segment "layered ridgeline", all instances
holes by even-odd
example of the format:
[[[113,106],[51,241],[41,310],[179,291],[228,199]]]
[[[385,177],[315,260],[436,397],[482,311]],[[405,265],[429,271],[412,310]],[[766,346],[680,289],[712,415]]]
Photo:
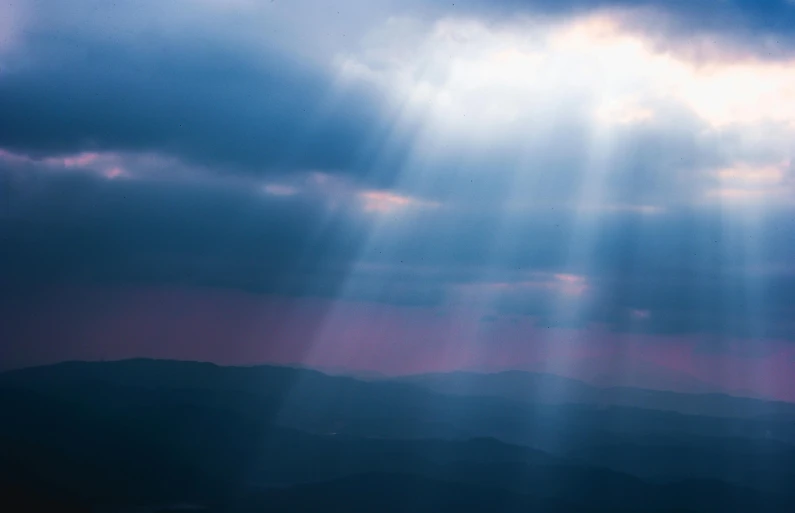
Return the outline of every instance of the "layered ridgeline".
[[[600,388],[552,375],[511,372],[496,374],[458,373],[366,380],[285,367],[220,367],[206,363],[135,360],[118,362],[72,363],[13,371],[0,375],[0,403],[5,419],[0,425],[0,470],[9,502],[70,510],[197,507],[229,511],[564,511],[792,511],[791,482],[795,482],[795,443],[794,405],[716,394],[684,394],[627,388]]]

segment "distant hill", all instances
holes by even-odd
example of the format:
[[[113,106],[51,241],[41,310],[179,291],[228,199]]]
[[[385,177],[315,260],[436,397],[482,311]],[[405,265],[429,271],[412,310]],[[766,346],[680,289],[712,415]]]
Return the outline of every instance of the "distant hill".
[[[112,513],[134,507],[173,510],[179,504],[199,505],[207,511],[356,511],[393,511],[406,498],[427,494],[428,501],[411,511],[492,511],[485,504],[535,511],[648,512],[791,512],[795,501],[790,485],[795,473],[795,428],[788,420],[697,416],[644,408],[537,404],[520,393],[525,390],[587,394],[599,389],[560,377],[517,372],[492,375],[461,373],[415,377],[410,380],[364,381],[302,369],[269,366],[227,367],[188,362],[132,360],[100,363],[69,363],[0,374],[0,477],[13,475],[33,506],[31,491],[41,490],[41,498],[63,504],[66,511],[80,511],[101,504]],[[658,392],[638,391],[659,399]]]
[[[725,389],[697,378],[691,374],[648,362],[635,362],[630,366],[620,366],[613,360],[607,360],[603,358],[601,363],[590,361],[589,366],[598,370],[582,378],[594,386],[605,388],[620,387],[639,388],[653,390],[697,394],[706,394],[727,393]]]
[[[210,387],[218,390],[277,395],[283,391],[297,387],[296,392],[313,388],[320,390],[332,384],[330,391],[359,387],[365,380],[382,391],[389,390],[394,393],[409,393],[412,388],[419,387],[435,393],[474,397],[493,397],[539,404],[568,404],[604,407],[613,406],[642,408],[694,415],[747,418],[762,417],[780,417],[795,420],[795,404],[749,397],[738,397],[723,393],[684,393],[620,386],[598,387],[582,381],[551,374],[516,371],[493,373],[457,372],[416,375],[390,379],[375,375],[354,377],[345,375],[340,371],[330,374],[306,368],[271,366],[222,367],[209,363],[136,359],[132,360],[101,362],[68,362],[47,366],[0,372],[0,382],[16,382],[32,384],[88,382],[92,380],[132,386],[195,388]]]
[[[401,382],[414,384],[436,392],[457,395],[503,398],[526,402],[552,404],[576,404],[596,406],[624,406],[676,412],[686,414],[725,417],[757,417],[771,415],[780,415],[795,420],[795,404],[744,397],[737,397],[721,393],[683,393],[618,386],[604,387],[593,386],[581,381],[550,374],[515,371],[505,371],[491,374],[468,372],[457,372],[416,375],[400,378]]]

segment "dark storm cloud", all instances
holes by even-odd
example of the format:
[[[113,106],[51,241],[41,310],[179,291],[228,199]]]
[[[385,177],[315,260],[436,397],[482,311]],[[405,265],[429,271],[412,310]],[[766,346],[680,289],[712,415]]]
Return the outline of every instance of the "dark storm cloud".
[[[675,334],[690,333],[712,333],[727,336],[795,338],[795,328],[790,320],[795,312],[795,283],[792,276],[781,272],[766,273],[754,267],[782,268],[789,261],[795,239],[788,212],[772,216],[754,233],[755,240],[739,240],[727,226],[723,212],[701,209],[656,215],[619,212],[578,215],[571,210],[539,209],[511,214],[453,212],[428,214],[409,227],[374,237],[359,258],[382,265],[381,270],[370,277],[375,283],[410,283],[418,287],[441,287],[448,302],[455,302],[462,286],[501,311],[538,316],[548,325],[584,325],[603,322],[614,329]],[[577,249],[585,238],[591,241],[581,253]],[[583,292],[579,294],[577,280],[582,280]],[[745,256],[751,251],[755,254],[753,261]]]
[[[795,308],[795,281],[782,273],[752,275],[738,251],[726,243],[719,214],[698,213],[699,224],[686,214],[645,216],[622,213],[602,214],[588,259],[571,258],[571,248],[577,243],[579,218],[570,211],[525,213],[501,218],[495,214],[450,210],[417,214],[386,225],[375,223],[353,204],[336,210],[320,196],[269,197],[249,184],[233,184],[111,180],[85,174],[28,173],[5,191],[4,215],[0,216],[0,238],[5,249],[0,257],[5,297],[60,283],[164,283],[222,287],[281,294],[338,297],[414,305],[452,305],[461,300],[459,292],[465,289],[491,298],[490,305],[502,311],[536,316],[549,325],[606,323],[616,329],[666,333],[709,333],[731,336],[795,337],[791,318]],[[783,218],[775,218],[761,231],[757,261],[774,268],[788,265],[793,239],[792,228],[780,228]],[[560,313],[560,301],[570,301],[561,272],[580,277],[587,288],[572,312]],[[648,318],[637,320],[632,311],[649,311]],[[765,235],[777,239],[773,245],[765,243]],[[509,242],[494,234],[511,233]],[[507,291],[493,284],[509,284]]]
[[[731,0],[716,2],[709,0],[677,0],[673,1],[651,0],[499,0],[495,2],[480,0],[463,0],[459,6],[479,5],[484,8],[507,9],[513,12],[524,9],[560,15],[570,15],[605,8],[623,8],[656,7],[682,18],[678,21],[683,25],[707,27],[726,27],[736,25],[759,29],[781,28],[792,29],[786,23],[795,15],[792,3],[786,0]]]
[[[287,201],[265,201],[257,189],[203,184],[193,185],[125,180],[111,181],[77,173],[55,176],[49,173],[35,176],[29,175],[7,186],[15,189],[6,195],[5,212],[0,221],[4,251],[1,257],[5,290],[15,293],[35,285],[42,286],[67,282],[154,282],[211,285],[273,292],[300,293],[305,280],[311,279],[317,289],[331,295],[334,291],[334,279],[342,279],[361,239],[362,229],[344,213],[332,214],[311,198]]]
[[[368,172],[367,143],[377,136],[382,114],[374,91],[359,87],[336,91],[332,86],[333,77],[286,57],[266,52],[252,54],[227,48],[221,43],[153,38],[128,46],[86,34],[57,34],[35,33],[29,36],[23,55],[15,57],[4,70],[0,86],[0,147],[35,155],[103,150],[156,152],[226,172],[243,171],[262,173],[299,169],[325,168],[352,174]]]

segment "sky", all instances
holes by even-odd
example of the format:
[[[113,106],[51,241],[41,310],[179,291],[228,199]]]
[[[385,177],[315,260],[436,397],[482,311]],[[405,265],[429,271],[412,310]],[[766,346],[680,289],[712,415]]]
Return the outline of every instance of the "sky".
[[[668,387],[694,391],[693,383],[795,401],[795,3],[788,0],[595,0],[460,0],[453,2],[422,0],[194,0],[111,2],[93,0],[21,0],[0,4],[0,369],[75,359],[150,357],[207,360],[227,364],[281,363],[395,375],[437,371],[526,369],[614,383],[635,383],[657,372],[668,377]]]

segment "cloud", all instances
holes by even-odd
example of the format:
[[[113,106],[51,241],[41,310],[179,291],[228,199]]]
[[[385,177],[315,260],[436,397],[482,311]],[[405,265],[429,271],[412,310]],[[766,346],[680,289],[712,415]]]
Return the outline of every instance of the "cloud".
[[[739,232],[728,232],[720,214],[706,211],[638,217],[635,213],[617,212],[604,214],[593,237],[597,241],[585,260],[567,258],[579,219],[575,211],[538,211],[505,217],[449,209],[421,209],[405,219],[382,225],[358,202],[336,202],[309,189],[295,195],[273,196],[240,181],[219,187],[217,182],[178,182],[149,179],[109,180],[100,175],[75,172],[61,174],[27,169],[13,179],[5,195],[0,230],[5,249],[2,256],[3,288],[8,295],[60,283],[161,283],[202,285],[299,296],[318,296],[456,308],[465,303],[481,308],[542,318],[551,323],[605,324],[619,331],[640,329],[664,333],[719,333],[733,336],[795,338],[795,327],[790,320],[795,309],[793,275],[776,271],[787,268],[792,251],[792,224],[785,217],[770,217],[753,230],[754,241],[744,240]],[[510,245],[494,245],[497,232],[522,235]]]
[[[0,148],[45,159],[54,155],[147,154],[222,175],[243,174],[268,176],[268,183],[281,184],[289,173],[343,174],[376,190],[395,188],[394,194],[429,202],[527,206],[540,200],[651,212],[698,201],[753,194],[713,185],[711,172],[749,160],[783,160],[792,154],[788,106],[792,80],[789,60],[701,61],[659,47],[651,34],[635,30],[626,20],[653,7],[683,17],[690,9],[650,3],[604,2],[594,5],[577,2],[494,5],[491,12],[512,14],[492,18],[484,3],[467,2],[445,10],[418,1],[399,9],[387,1],[343,16],[319,5],[287,33],[276,34],[280,20],[294,19],[297,7],[265,6],[247,2],[225,5],[210,1],[195,5],[189,16],[179,9],[148,2],[143,6],[165,20],[144,37],[144,21],[124,8],[88,12],[80,2],[71,11],[88,13],[84,19],[55,5],[26,18],[25,37],[5,59],[0,91],[4,122],[0,127]],[[300,34],[326,15],[334,14],[331,31],[349,25],[348,41],[307,51]],[[764,128],[772,131],[763,156],[753,138]],[[303,42],[288,53],[280,41]],[[191,37],[199,27],[207,27],[206,39]],[[261,20],[272,31],[253,29]],[[738,16],[751,6],[738,5]]]
[[[366,145],[380,121],[380,111],[372,91],[361,88],[338,89],[323,71],[303,66],[271,52],[252,53],[227,49],[222,44],[204,45],[200,41],[185,39],[174,41],[153,36],[146,42],[128,46],[84,33],[57,36],[33,35],[0,77],[0,111],[4,112],[0,132],[0,146],[10,151],[32,155],[115,153],[152,153],[229,173],[242,172],[257,174],[321,168],[361,175],[371,171],[367,164]]]
[[[520,0],[502,0],[495,2],[484,0],[464,0],[455,4],[470,9],[479,16],[514,17],[520,14],[547,16],[554,19],[567,18],[595,12],[621,13],[625,23],[636,30],[655,35],[660,45],[676,49],[681,41],[685,41],[688,47],[697,42],[699,51],[714,55],[713,46],[730,46],[732,54],[780,57],[792,52],[793,46],[793,22],[795,18],[795,6],[788,0],[729,0],[718,2],[707,0],[697,0],[686,2],[668,2],[661,0],[533,0],[528,2]]]
[[[755,163],[739,162],[730,167],[719,169],[714,172],[715,184],[707,193],[709,199],[720,202],[725,206],[752,205],[760,207],[778,204],[793,205],[792,196],[795,192],[791,162],[787,159],[781,162],[773,163]]]
[[[179,283],[277,293],[455,308],[463,291],[482,309],[534,317],[546,325],[605,325],[614,330],[795,338],[793,276],[769,271],[787,267],[793,251],[792,174],[795,75],[789,49],[791,7],[778,2],[583,2],[456,2],[456,7],[424,2],[361,2],[344,8],[321,2],[179,2],[146,1],[133,7],[47,1],[13,22],[13,45],[0,44],[0,162],[4,191],[0,229],[5,290],[15,292],[67,282]],[[762,39],[781,35],[775,52],[765,53]]]
[[[363,204],[363,209],[368,212],[376,213],[389,214],[400,212],[408,209],[427,208],[435,208],[439,206],[439,203],[422,200],[408,196],[393,193],[388,191],[378,190],[367,190],[357,193]]]
[[[428,26],[394,20],[377,30],[379,34],[366,39],[360,55],[353,54],[339,63],[343,75],[380,83],[423,113],[423,117],[437,129],[454,132],[485,124],[477,134],[478,138],[497,127],[501,138],[517,124],[565,109],[568,101],[586,102],[585,113],[595,110],[604,121],[629,124],[651,119],[662,101],[678,103],[711,128],[771,121],[792,125],[795,115],[789,110],[794,80],[791,60],[698,61],[657,48],[647,35],[629,30],[622,25],[620,13],[608,11],[551,23],[531,18],[492,25],[476,19],[444,18]],[[548,102],[554,102],[554,111],[549,110]]]
[[[384,91],[388,103],[399,107],[396,126],[414,132],[411,152],[397,181],[411,191],[430,196],[467,197],[477,193],[478,200],[496,203],[552,201],[599,205],[635,205],[639,211],[650,212],[708,200],[714,196],[714,170],[736,167],[744,162],[785,161],[792,157],[795,116],[787,110],[795,81],[790,60],[703,61],[661,49],[652,38],[623,26],[621,12],[607,11],[552,22],[543,18],[514,19],[496,24],[472,18],[450,16],[432,22],[398,17],[373,30],[358,49],[337,59],[338,70],[347,83],[364,83]],[[472,184],[488,172],[488,183]],[[759,132],[767,132],[767,141],[760,142]],[[442,179],[428,180],[429,172]]]

